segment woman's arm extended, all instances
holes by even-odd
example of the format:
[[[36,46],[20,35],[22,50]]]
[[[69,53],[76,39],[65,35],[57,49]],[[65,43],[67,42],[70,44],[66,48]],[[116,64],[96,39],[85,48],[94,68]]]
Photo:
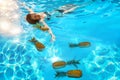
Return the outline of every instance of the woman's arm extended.
[[[30,13],[34,13],[34,11],[30,8],[28,6],[27,7],[25,3],[21,3],[21,5],[25,7]]]
[[[48,31],[51,36],[52,39],[50,40],[53,41],[55,40],[55,37],[51,29],[44,21],[45,20],[40,21],[43,23],[44,27],[46,27],[50,29]]]

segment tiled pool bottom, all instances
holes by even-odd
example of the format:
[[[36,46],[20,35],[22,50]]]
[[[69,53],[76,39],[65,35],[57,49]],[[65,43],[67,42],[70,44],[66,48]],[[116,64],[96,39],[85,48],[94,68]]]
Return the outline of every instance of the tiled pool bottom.
[[[20,45],[19,43],[15,44],[17,43],[12,43],[9,41],[0,41],[0,48],[1,46],[0,51],[1,49],[0,56],[0,80],[42,80],[42,74],[41,70],[42,68],[41,63],[45,61],[44,60],[43,57],[37,56],[36,57],[33,51],[32,53],[30,50],[28,52],[24,45]],[[39,59],[39,61],[36,60]],[[33,53],[34,55],[32,55]]]
[[[89,72],[95,76],[97,76],[97,79],[95,80],[120,80],[120,65],[119,67],[120,63],[120,56],[119,51],[120,53],[120,48],[119,48],[115,45],[110,46],[106,45],[102,45],[100,43],[98,48],[97,46],[94,51],[93,49],[91,54],[90,52],[90,55],[85,59],[83,59],[83,63],[84,63],[87,70]]]
[[[23,43],[14,43],[8,40],[9,41],[2,41],[1,39],[0,44],[0,51],[1,49],[0,56],[0,79],[3,80],[48,80],[43,76],[47,73],[44,73],[44,69],[48,70],[44,67],[49,66],[51,66],[51,62],[50,65],[48,59],[45,58],[45,56],[42,56],[37,53],[36,55],[36,51],[33,51],[29,49],[27,49]],[[97,46],[92,50],[91,51],[87,57],[80,60],[81,65],[83,65],[85,70],[84,69],[83,71],[83,75],[80,79],[79,77],[78,80],[88,80],[89,77],[89,80],[119,80],[120,78],[120,68],[119,64],[120,60],[120,56],[119,51],[120,53],[120,48],[117,47],[120,45],[104,45],[100,43],[101,44],[97,44]],[[67,79],[70,80],[74,80],[74,78],[59,78],[63,80]],[[50,80],[54,80],[57,78],[54,78],[55,75],[52,76],[54,77]],[[87,76],[88,76],[88,78],[84,78]],[[53,72],[52,70],[51,72]],[[85,74],[84,72],[85,71]]]

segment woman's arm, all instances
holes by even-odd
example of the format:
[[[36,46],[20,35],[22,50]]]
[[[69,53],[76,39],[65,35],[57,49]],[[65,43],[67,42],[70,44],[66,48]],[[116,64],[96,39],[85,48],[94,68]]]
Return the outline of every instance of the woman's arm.
[[[34,11],[27,6],[26,5],[25,3],[21,3],[21,5],[25,7],[30,13],[34,13]]]
[[[55,37],[51,29],[44,21],[45,20],[41,20],[42,24],[43,22],[44,27],[46,27],[50,29],[48,31],[52,38],[51,41],[54,41],[55,39]]]

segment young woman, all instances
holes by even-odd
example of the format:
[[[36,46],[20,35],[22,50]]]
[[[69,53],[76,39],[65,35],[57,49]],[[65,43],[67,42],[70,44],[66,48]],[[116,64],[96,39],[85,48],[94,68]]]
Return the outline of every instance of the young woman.
[[[44,12],[37,13],[35,12],[23,3],[22,4],[29,12],[26,16],[26,21],[31,24],[40,24],[40,26],[36,28],[39,28],[44,31],[47,30],[45,31],[49,31],[48,32],[51,36],[51,41],[54,41],[55,39],[55,37],[51,29],[46,23],[44,20],[46,17],[47,19],[47,14]]]

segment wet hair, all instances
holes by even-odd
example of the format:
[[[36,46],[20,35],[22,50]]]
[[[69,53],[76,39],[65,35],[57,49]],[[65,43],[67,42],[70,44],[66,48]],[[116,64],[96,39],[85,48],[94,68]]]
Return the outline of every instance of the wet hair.
[[[37,14],[27,14],[26,19],[30,24],[35,24],[39,22],[39,20],[35,20],[31,18],[33,17],[30,16],[35,15]]]

